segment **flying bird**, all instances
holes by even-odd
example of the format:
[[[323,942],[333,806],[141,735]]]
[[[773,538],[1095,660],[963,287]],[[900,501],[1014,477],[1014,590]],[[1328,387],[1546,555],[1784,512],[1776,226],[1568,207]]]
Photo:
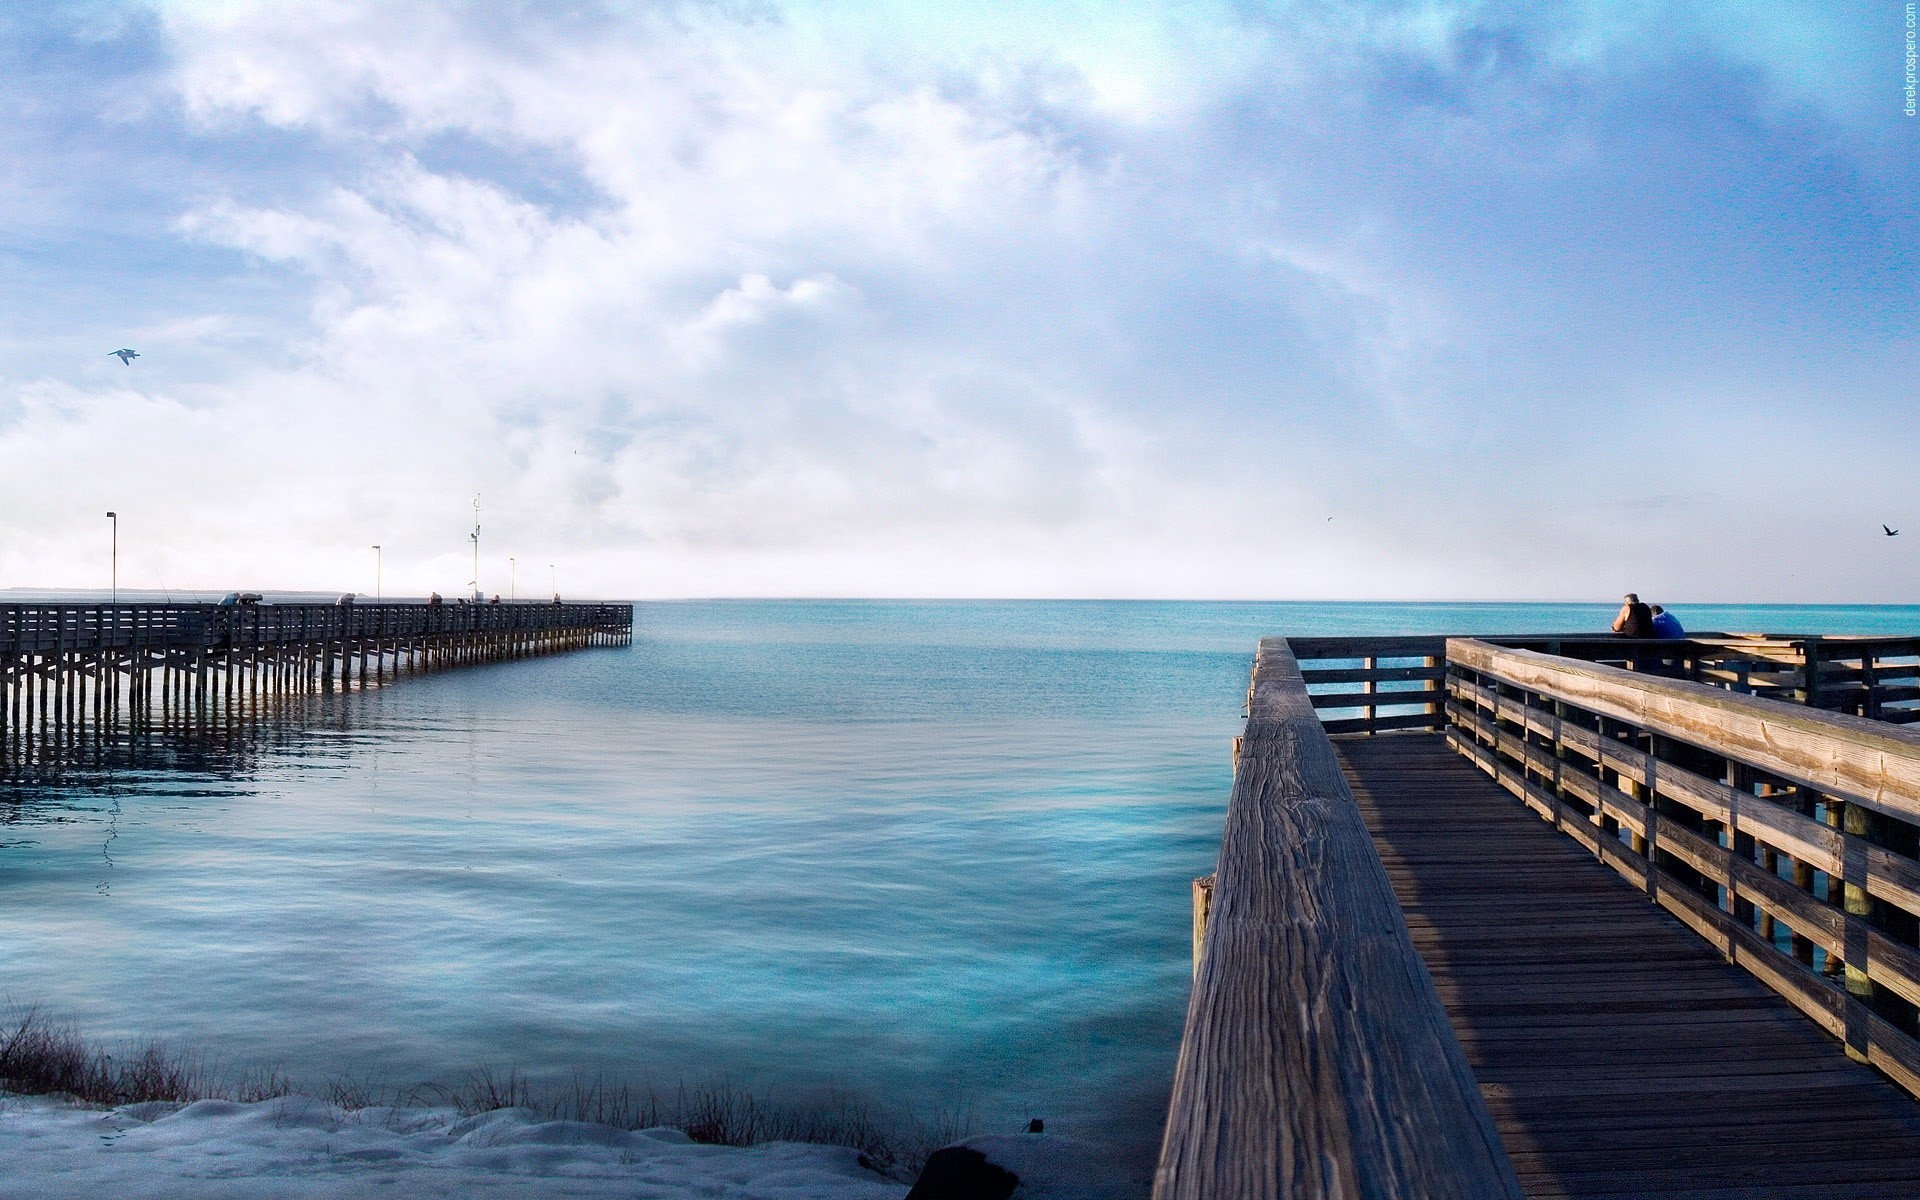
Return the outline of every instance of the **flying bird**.
[[[127,348],[123,348],[109,353],[112,356],[120,358],[124,365],[130,365],[132,360],[140,356],[137,351]]]
[[[1887,536],[1897,536],[1900,531],[1893,529],[1887,525],[1883,524],[1882,528]]]

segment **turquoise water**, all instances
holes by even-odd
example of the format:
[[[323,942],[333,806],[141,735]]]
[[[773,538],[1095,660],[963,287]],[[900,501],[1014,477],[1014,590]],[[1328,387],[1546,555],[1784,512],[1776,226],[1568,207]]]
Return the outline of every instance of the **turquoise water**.
[[[966,1106],[982,1130],[1012,1129],[1031,1116],[1153,1153],[1180,1031],[1189,974],[1189,880],[1212,869],[1252,647],[1261,634],[1599,630],[1613,605],[691,602],[639,606],[635,645],[408,679],[382,690],[312,701],[292,720],[236,745],[188,748],[137,766],[8,781],[0,809],[0,988],[108,1038],[159,1037],[236,1067],[275,1064],[294,1077],[454,1082],[478,1066],[560,1080],[582,1070],[658,1086],[722,1079],[779,1097],[833,1086],[922,1112]],[[1920,633],[1920,608],[1740,608],[1678,607],[1689,628]]]

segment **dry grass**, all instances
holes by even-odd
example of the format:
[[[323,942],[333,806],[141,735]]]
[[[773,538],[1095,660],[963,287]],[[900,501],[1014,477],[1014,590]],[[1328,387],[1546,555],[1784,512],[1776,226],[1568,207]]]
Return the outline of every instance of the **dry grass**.
[[[49,1021],[36,1007],[16,1013],[0,1029],[0,1087],[19,1093],[67,1095],[88,1103],[114,1105],[153,1100],[197,1099],[204,1091],[204,1067],[196,1058],[171,1054],[156,1042],[143,1045],[117,1056],[90,1044],[73,1027]]]
[[[941,1111],[928,1118],[912,1113],[884,1113],[858,1094],[832,1090],[800,1103],[771,1103],[726,1081],[677,1086],[669,1099],[652,1089],[577,1075],[568,1085],[537,1085],[511,1071],[503,1075],[482,1069],[458,1086],[429,1089],[436,1100],[470,1114],[510,1107],[525,1108],[547,1119],[592,1122],[629,1130],[661,1126],[677,1127],[699,1143],[738,1146],[787,1141],[854,1147],[871,1170],[909,1180],[916,1176],[932,1151],[970,1134],[970,1122],[964,1110]]]
[[[971,1125],[965,1110],[941,1111],[929,1118],[880,1110],[855,1093],[831,1091],[803,1103],[771,1103],[725,1081],[676,1087],[668,1099],[652,1089],[576,1075],[569,1085],[535,1084],[513,1070],[502,1074],[481,1068],[459,1085],[404,1089],[348,1074],[330,1080],[316,1093],[345,1110],[442,1104],[471,1115],[503,1108],[524,1108],[546,1119],[596,1123],[629,1130],[666,1126],[682,1129],[695,1142],[734,1146],[790,1141],[854,1147],[872,1170],[906,1180],[913,1179],[933,1151],[969,1134]],[[147,1042],[117,1055],[86,1040],[73,1026],[49,1020],[37,1007],[27,1007],[0,1019],[0,1092],[66,1096],[84,1103],[111,1106],[148,1101],[190,1102],[210,1098],[254,1102],[294,1093],[294,1083],[276,1069],[222,1077],[197,1055],[169,1052],[161,1043]]]

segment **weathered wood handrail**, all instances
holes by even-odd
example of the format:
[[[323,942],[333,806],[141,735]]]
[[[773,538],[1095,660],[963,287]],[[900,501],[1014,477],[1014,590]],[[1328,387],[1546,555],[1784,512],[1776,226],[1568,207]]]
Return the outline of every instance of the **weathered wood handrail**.
[[[1327,733],[1376,733],[1409,729],[1441,729],[1444,725],[1444,635],[1376,637],[1308,637],[1287,639],[1309,693],[1309,703],[1317,709],[1333,710],[1323,720]],[[1361,665],[1305,665],[1309,663],[1345,664],[1357,661]]]
[[[1260,643],[1221,849],[1155,1185],[1155,1200],[1267,1200],[1316,1197],[1519,1197],[1519,1185],[1406,924],[1287,643],[1270,637]]]
[[[1736,693],[1722,688],[1464,639],[1447,643],[1450,741],[1497,780],[1843,1041],[1851,1051],[1920,1095],[1920,858],[1920,733],[1884,722]]]
[[[1674,678],[1684,678],[1734,691],[1897,723],[1920,722],[1920,638],[1887,636],[1698,633],[1679,639],[1624,639],[1613,634],[1571,633],[1489,636],[1485,640],[1509,648],[1537,650],[1556,656],[1642,668]],[[1330,734],[1444,728],[1439,695],[1421,697],[1420,688],[1439,692],[1446,635],[1344,635],[1289,638],[1317,707],[1338,710],[1326,719]]]

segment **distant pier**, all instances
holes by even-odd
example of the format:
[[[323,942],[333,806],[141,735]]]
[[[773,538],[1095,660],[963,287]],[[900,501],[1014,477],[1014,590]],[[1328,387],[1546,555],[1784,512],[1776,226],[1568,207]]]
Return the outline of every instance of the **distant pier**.
[[[346,604],[102,604],[68,603],[0,605],[0,760],[24,760],[125,729],[186,728],[247,719],[289,697],[379,685],[410,673],[632,642],[632,605],[589,603],[456,604],[375,602]]]
[[[1195,886],[1196,973],[1156,1184],[1156,1200],[1267,1200],[1312,1197],[1575,1197],[1770,1200],[1920,1196],[1920,779],[1920,639],[1713,635],[1657,643],[1571,634],[1564,637],[1265,638],[1258,649],[1217,873]]]

